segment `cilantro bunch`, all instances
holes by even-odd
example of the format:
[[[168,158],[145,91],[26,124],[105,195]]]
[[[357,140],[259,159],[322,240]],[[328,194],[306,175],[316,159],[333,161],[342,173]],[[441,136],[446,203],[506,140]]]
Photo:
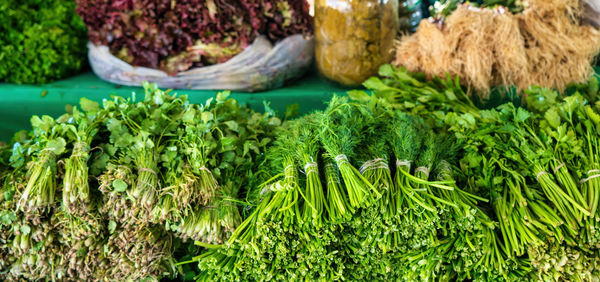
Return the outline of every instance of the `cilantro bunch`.
[[[176,266],[176,260],[185,260],[196,254],[192,242],[219,243],[227,239],[242,221],[240,204],[247,204],[243,199],[266,149],[273,140],[273,131],[282,121],[269,112],[257,113],[229,98],[225,91],[201,105],[191,104],[185,96],[170,95],[152,85],[145,85],[143,99],[116,97],[102,101],[102,105],[83,98],[80,106],[56,119],[46,116],[32,118],[32,132],[17,134],[11,147],[0,147],[0,255],[0,279],[133,280],[156,279],[184,274],[183,268]]]
[[[2,0],[0,4],[0,16],[3,20],[0,24],[0,81],[31,84],[46,83],[75,74],[85,67],[87,59],[86,36],[86,27],[75,11],[76,6],[74,0],[51,0],[47,1],[31,0],[22,1]]]

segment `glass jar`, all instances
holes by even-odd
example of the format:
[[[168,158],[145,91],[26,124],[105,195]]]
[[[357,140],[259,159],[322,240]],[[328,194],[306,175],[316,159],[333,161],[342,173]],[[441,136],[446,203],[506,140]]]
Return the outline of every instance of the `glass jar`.
[[[393,48],[399,25],[399,0],[315,0],[315,51],[317,68],[323,76],[346,86],[355,86],[359,85],[371,76],[376,75],[380,65],[390,62],[393,58]]]

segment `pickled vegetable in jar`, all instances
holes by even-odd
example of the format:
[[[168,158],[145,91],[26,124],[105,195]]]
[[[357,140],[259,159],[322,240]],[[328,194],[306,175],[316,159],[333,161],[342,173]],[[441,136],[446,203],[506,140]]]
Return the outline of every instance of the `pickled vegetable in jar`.
[[[390,62],[393,58],[393,48],[399,25],[399,0],[315,0],[315,46],[316,64],[321,74],[327,78],[347,86],[355,86],[359,85],[371,76],[376,75],[380,65]]]

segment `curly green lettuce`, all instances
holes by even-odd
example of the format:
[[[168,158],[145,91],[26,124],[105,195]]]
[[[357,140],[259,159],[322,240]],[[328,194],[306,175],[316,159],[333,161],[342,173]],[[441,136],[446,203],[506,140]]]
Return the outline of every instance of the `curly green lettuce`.
[[[21,1],[7,0],[0,0],[0,52],[0,81],[22,84],[35,84],[46,83],[72,75],[80,71],[86,64],[87,43],[86,28],[80,18],[75,12],[75,3],[71,0],[25,0]]]

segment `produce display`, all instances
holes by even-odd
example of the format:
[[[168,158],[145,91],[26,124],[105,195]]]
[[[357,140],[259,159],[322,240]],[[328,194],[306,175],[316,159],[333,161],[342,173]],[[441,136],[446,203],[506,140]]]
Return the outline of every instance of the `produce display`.
[[[439,87],[444,82],[438,79],[431,84],[409,76],[405,70],[385,67],[379,70],[384,79],[372,78],[364,84],[375,90],[376,96],[381,97],[394,104],[396,109],[405,112],[410,112],[423,118],[430,124],[453,135],[461,146],[460,158],[456,164],[457,173],[463,176],[463,182],[467,190],[479,196],[489,199],[489,214],[494,220],[503,255],[517,271],[507,272],[535,280],[593,281],[599,278],[599,247],[597,237],[598,198],[596,186],[598,159],[598,127],[600,123],[599,83],[596,77],[587,83],[570,89],[573,94],[569,96],[562,96],[556,91],[538,87],[531,87],[525,91],[527,107],[518,107],[511,103],[504,104],[489,110],[478,110],[464,94],[460,95]]]
[[[511,274],[499,245],[493,222],[476,204],[480,201],[488,201],[456,186],[452,166],[459,148],[451,145],[455,140],[446,134],[436,134],[416,117],[395,111],[386,103],[363,103],[335,96],[327,109],[285,124],[278,133],[272,149],[267,151],[268,171],[277,172],[269,180],[258,186],[265,196],[253,212],[232,235],[227,244],[209,247],[208,251],[196,257],[201,271],[198,281],[237,280],[285,280],[291,277],[310,280],[418,280],[438,277],[442,280],[491,277]]]
[[[348,97],[334,96],[327,108],[283,123],[269,112],[260,115],[242,107],[222,93],[198,106],[147,85],[143,101],[115,97],[100,104],[83,99],[80,107],[57,119],[33,116],[33,132],[17,134],[13,145],[0,150],[3,185],[1,217],[3,258],[1,262],[3,279],[158,279],[162,277],[195,277],[196,281],[289,279],[328,280],[510,280],[537,279],[594,280],[600,275],[596,217],[599,198],[596,189],[598,128],[600,124],[598,80],[570,88],[572,95],[562,96],[552,90],[536,87],[528,88],[525,108],[510,102],[485,111],[476,107],[455,78],[427,80],[424,76],[385,64],[379,71],[380,78],[372,77],[364,83],[374,94],[359,90],[348,92]]]
[[[184,96],[172,96],[147,84],[143,99],[115,97],[104,101],[102,107],[97,103],[83,98],[80,107],[56,119],[46,116],[31,118],[33,131],[16,135],[12,147],[2,149],[2,180],[0,214],[0,276],[1,280],[37,279],[80,280],[134,280],[173,277],[180,273],[175,263],[184,257],[192,242],[219,243],[227,239],[242,219],[236,200],[246,194],[265,148],[273,138],[273,129],[282,122],[268,113],[260,114],[243,107],[223,93],[201,105],[190,104]],[[175,251],[180,249],[185,252],[179,258]]]
[[[240,1],[172,1],[168,0],[156,1],[134,0],[136,1],[77,0],[77,11],[87,25],[90,41],[97,45],[106,45],[117,57],[134,66],[140,66],[162,70],[169,74],[174,74],[195,67],[223,63],[241,52],[253,42],[258,35],[263,34],[273,41],[277,41],[294,34],[308,34],[312,32],[312,19],[308,13],[309,9],[307,1],[258,1],[254,0]]]
[[[152,281],[599,281],[600,273],[600,75],[591,67],[600,50],[600,33],[597,20],[599,0],[437,1],[431,8],[432,17],[421,22],[415,33],[394,41],[401,28],[407,31],[430,1],[315,0],[315,40],[316,68],[329,80],[363,88],[335,94],[323,107],[297,117],[297,104],[278,114],[265,100],[264,111],[256,111],[222,91],[198,104],[149,82],[128,97],[111,95],[99,102],[83,98],[59,117],[33,115],[30,130],[18,132],[7,145],[0,142],[0,281],[44,280]],[[120,68],[104,67],[104,74],[125,78],[165,77],[173,87],[226,82],[250,91],[280,84],[298,72],[290,61],[310,63],[313,56],[291,55],[312,53],[312,22],[307,1],[139,1],[77,0],[77,10],[88,27],[91,67],[97,72],[100,53],[112,57]],[[71,43],[81,43],[77,32],[86,28],[74,13],[75,4],[67,1],[26,1],[22,5],[0,0],[0,15],[4,15],[0,42],[14,43],[0,46],[0,81],[43,82],[77,70]],[[510,88],[515,95],[493,102],[490,93]],[[285,71],[276,74],[267,65]],[[40,17],[26,17],[35,11]]]
[[[437,5],[439,11],[437,16],[421,22],[416,33],[402,38],[397,45],[394,65],[406,67],[409,71],[418,71],[426,73],[430,78],[434,76],[444,76],[448,73],[460,76],[466,84],[473,88],[485,98],[490,92],[491,87],[496,86],[506,87],[515,86],[520,90],[536,85],[563,90],[571,83],[582,83],[589,79],[592,73],[591,61],[600,50],[600,31],[582,20],[584,12],[583,1],[567,0],[483,1],[486,7],[479,8],[470,3],[459,4],[464,1],[450,0],[441,5]],[[506,6],[492,6],[500,2]]]
[[[35,84],[51,82],[77,73],[86,66],[86,27],[75,12],[75,3],[71,0],[25,0],[21,1],[7,0],[0,0],[0,58],[0,81],[23,84]]]
[[[332,80],[348,86],[357,86],[370,76],[375,75],[379,66],[392,60],[394,40],[400,26],[399,9],[399,0],[373,0],[361,1],[339,0],[330,1],[318,0],[315,3],[315,36],[316,44],[315,49],[316,63],[321,74]]]

